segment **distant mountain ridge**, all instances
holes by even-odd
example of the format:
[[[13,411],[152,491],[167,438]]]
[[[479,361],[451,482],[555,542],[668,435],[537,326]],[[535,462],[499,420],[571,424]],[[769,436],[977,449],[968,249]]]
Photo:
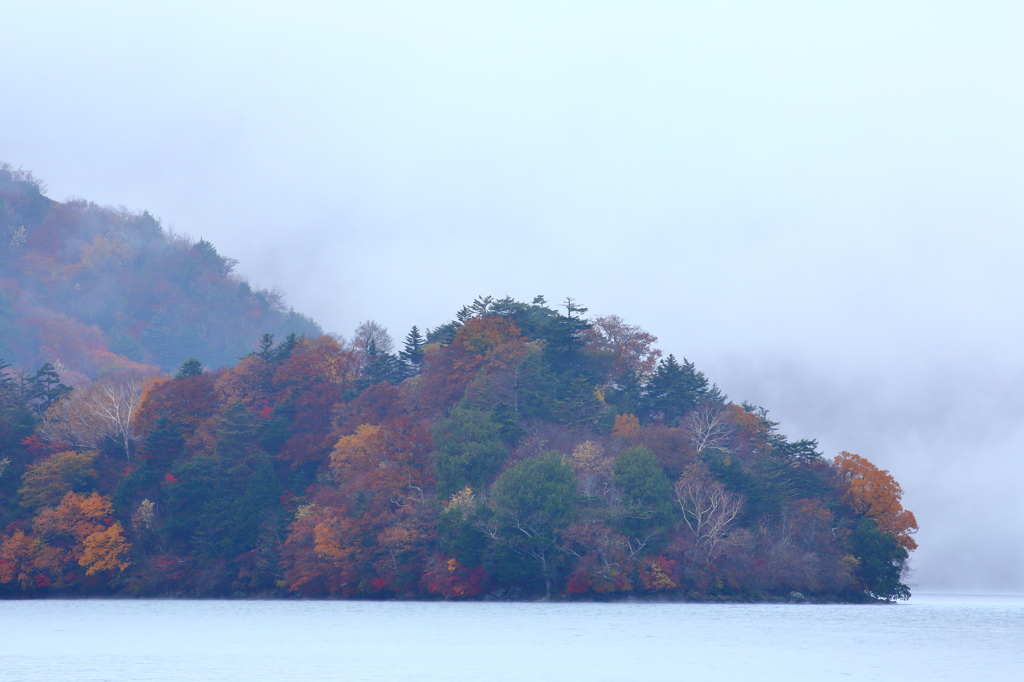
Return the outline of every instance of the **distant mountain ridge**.
[[[77,198],[61,203],[44,196],[45,186],[30,173],[0,163],[0,356],[27,368],[51,361],[63,370],[92,377],[103,373],[149,365],[168,372],[193,356],[212,369],[228,365],[250,351],[263,333],[318,336],[323,332],[316,322],[284,305],[279,293],[253,288],[233,270],[237,261],[221,256],[210,242],[172,234],[147,212],[135,213],[122,208],[103,207]]]

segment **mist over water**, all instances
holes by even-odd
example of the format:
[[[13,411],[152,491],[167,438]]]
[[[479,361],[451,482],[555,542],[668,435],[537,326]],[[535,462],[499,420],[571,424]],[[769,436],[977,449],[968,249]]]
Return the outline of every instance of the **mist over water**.
[[[690,359],[735,400],[762,403],[790,437],[817,437],[827,456],[849,449],[893,472],[921,525],[912,581],[921,589],[1024,591],[1024,458],[1022,326],[1024,233],[1024,94],[1015,84],[1024,65],[1024,11],[1015,6],[860,3],[847,9],[807,3],[564,3],[344,5],[295,2],[287,10],[261,5],[110,5],[99,8],[55,1],[6,8],[0,51],[0,159],[31,170],[49,184],[49,194],[149,210],[177,230],[210,240],[259,286],[282,286],[289,302],[333,332],[349,334],[361,320],[377,319],[399,338],[410,327],[442,324],[476,295],[574,297],[596,314],[617,314],[659,336],[662,349]]]

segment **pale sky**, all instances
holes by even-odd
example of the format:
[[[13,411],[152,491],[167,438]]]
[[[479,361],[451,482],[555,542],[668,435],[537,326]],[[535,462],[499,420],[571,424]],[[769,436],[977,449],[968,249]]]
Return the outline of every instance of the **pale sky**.
[[[1022,300],[1024,296],[1024,4],[928,2],[891,3],[550,3],[196,3],[17,3],[4,8],[0,32],[0,160],[34,171],[58,201],[74,196],[152,213],[175,230],[211,240],[255,285],[282,287],[290,303],[334,332],[348,334],[363,319],[376,319],[401,338],[411,325],[436,326],[477,295],[575,297],[596,314],[615,313],[657,335],[664,350],[693,360],[733,398],[764,404],[792,437],[817,437],[829,457],[844,449],[860,453],[897,476],[922,527],[911,582],[919,590],[1024,590],[1024,429]]]

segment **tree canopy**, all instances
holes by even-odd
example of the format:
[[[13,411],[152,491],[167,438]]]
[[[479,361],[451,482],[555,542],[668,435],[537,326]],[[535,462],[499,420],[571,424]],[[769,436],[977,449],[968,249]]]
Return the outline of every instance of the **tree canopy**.
[[[895,600],[910,596],[903,579],[917,524],[893,475],[854,453],[825,459],[813,439],[789,439],[761,406],[732,402],[687,357],[662,354],[653,335],[615,315],[592,317],[579,301],[478,297],[446,319],[412,327],[398,347],[383,324],[365,320],[350,337],[324,336],[313,322],[284,307],[279,296],[250,288],[211,244],[169,235],[151,216],[47,199],[28,176],[0,167],[0,288],[0,595],[111,594],[163,596],[291,595],[373,598],[525,598],[604,599],[630,595],[723,600],[785,599],[793,591],[813,600]]]

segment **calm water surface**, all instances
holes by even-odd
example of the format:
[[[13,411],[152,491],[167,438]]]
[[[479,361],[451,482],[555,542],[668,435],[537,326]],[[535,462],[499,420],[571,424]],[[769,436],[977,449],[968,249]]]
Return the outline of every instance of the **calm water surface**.
[[[1024,598],[924,596],[898,606],[629,604],[562,604],[103,600],[0,601],[0,680],[62,681],[237,680],[588,680],[930,680],[1024,680]]]

